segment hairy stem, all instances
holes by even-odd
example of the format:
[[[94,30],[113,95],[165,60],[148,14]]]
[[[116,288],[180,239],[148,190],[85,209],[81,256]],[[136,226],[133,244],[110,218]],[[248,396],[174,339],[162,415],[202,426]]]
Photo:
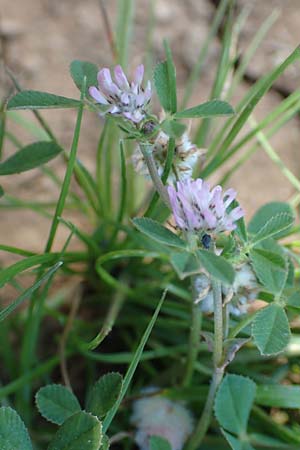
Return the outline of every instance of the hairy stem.
[[[198,304],[195,303],[198,294],[195,288],[195,277],[192,277],[191,282],[192,287],[193,299],[191,311],[191,323],[189,341],[186,369],[183,381],[183,386],[188,386],[191,382],[199,350],[199,343],[201,327],[202,319],[202,314]]]
[[[169,209],[171,209],[171,207],[169,197],[166,188],[163,184],[161,179],[157,171],[157,170],[153,156],[152,150],[152,146],[148,144],[140,144],[140,149],[142,153],[154,186],[161,198]]]
[[[213,357],[214,371],[207,399],[201,417],[195,430],[186,446],[186,450],[194,450],[199,447],[199,446],[207,432],[210,423],[216,392],[219,385],[223,377],[224,369],[222,366],[223,352],[223,308],[222,301],[221,284],[219,281],[212,279],[212,285],[214,300],[214,334]]]

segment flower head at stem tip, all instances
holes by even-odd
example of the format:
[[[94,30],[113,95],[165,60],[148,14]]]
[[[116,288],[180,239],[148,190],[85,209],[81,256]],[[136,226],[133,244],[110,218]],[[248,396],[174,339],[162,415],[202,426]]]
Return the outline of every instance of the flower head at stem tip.
[[[108,68],[104,68],[99,71],[97,76],[98,82],[98,88],[92,85],[89,89],[90,96],[98,103],[103,106],[107,107],[103,114],[108,113],[114,115],[122,116],[134,123],[139,123],[146,117],[146,109],[150,101],[152,93],[150,80],[148,81],[145,90],[142,86],[142,84],[144,73],[144,66],[140,65],[136,68],[133,81],[130,84],[121,66],[117,65],[114,69],[114,82],[111,76],[111,72]]]

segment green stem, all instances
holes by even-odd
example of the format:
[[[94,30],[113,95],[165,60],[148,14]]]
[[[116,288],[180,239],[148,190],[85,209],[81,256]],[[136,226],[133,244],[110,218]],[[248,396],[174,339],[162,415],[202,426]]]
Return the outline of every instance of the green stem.
[[[197,293],[194,286],[195,282],[195,277],[192,277],[191,283],[192,287],[193,298],[191,312],[191,323],[189,341],[187,360],[186,370],[182,385],[185,387],[189,386],[192,379],[193,373],[195,369],[195,363],[196,363],[199,350],[199,343],[201,328],[202,318],[202,314],[198,304],[194,303],[197,297]]]
[[[207,432],[211,419],[215,395],[224,373],[224,368],[222,367],[223,351],[223,307],[222,300],[221,283],[213,278],[212,280],[212,285],[214,300],[214,338],[213,355],[214,371],[207,399],[201,417],[195,430],[186,446],[186,450],[194,450],[198,448]]]
[[[209,391],[203,411],[201,417],[195,430],[193,434],[186,447],[186,450],[194,450],[199,447],[200,444],[205,436],[209,426],[214,403],[214,401],[217,389],[223,377],[224,370],[222,369],[216,368],[213,375]]]
[[[157,171],[157,170],[153,156],[152,150],[152,146],[148,144],[140,144],[140,149],[142,153],[150,175],[153,183],[155,187],[161,198],[169,209],[171,209],[170,201],[169,198],[166,187],[164,185]]]
[[[59,222],[59,218],[62,214],[64,208],[70,185],[76,161],[76,157],[79,139],[82,118],[83,112],[83,98],[85,90],[82,88],[81,97],[81,103],[79,107],[78,112],[74,135],[67,167],[59,198],[49,234],[48,240],[45,248],[45,252],[49,252],[51,250],[52,246],[56,233]],[[86,85],[86,79],[83,84]]]
[[[214,343],[213,354],[214,368],[216,369],[222,363],[223,349],[223,307],[222,300],[221,283],[213,278],[212,281],[212,285],[214,301]]]

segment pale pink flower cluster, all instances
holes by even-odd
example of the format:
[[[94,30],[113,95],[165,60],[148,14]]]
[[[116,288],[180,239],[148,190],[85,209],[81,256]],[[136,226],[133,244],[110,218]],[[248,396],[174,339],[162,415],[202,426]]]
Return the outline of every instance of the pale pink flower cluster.
[[[104,106],[107,106],[105,113],[122,116],[127,119],[135,123],[139,123],[145,118],[146,110],[151,98],[151,84],[149,80],[145,89],[142,87],[142,83],[144,74],[144,66],[140,65],[136,68],[133,81],[130,84],[120,65],[117,65],[114,69],[114,82],[112,79],[110,71],[108,68],[104,68],[99,71],[97,76],[98,82],[98,88],[94,86],[89,88],[89,94],[96,102]]]
[[[181,230],[197,232],[198,231],[210,233],[217,233],[234,230],[236,226],[235,222],[245,214],[240,206],[236,207],[230,211],[227,211],[236,196],[236,192],[232,189],[229,189],[223,193],[221,186],[216,186],[211,191],[208,183],[199,178],[195,180],[190,179],[183,181],[178,181],[175,186],[168,186],[168,192],[170,201],[176,224]]]

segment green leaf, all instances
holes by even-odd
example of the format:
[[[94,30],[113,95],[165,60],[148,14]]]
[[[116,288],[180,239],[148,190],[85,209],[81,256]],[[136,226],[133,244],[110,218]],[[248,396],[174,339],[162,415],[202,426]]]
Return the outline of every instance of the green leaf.
[[[251,433],[250,439],[254,444],[259,446],[259,448],[263,448],[273,450],[298,450],[299,446],[298,444],[287,443],[273,437],[268,436],[258,433]],[[294,440],[290,440],[293,441],[294,443]]]
[[[56,424],[61,425],[70,417],[81,410],[80,404],[74,394],[70,390],[63,386],[58,384],[53,384],[40,388],[36,395],[36,404],[39,411],[41,415],[49,421]]]
[[[0,198],[4,196],[5,193],[2,186],[0,186]]]
[[[146,329],[132,358],[129,366],[127,370],[125,375],[121,393],[117,401],[112,408],[108,413],[105,418],[103,422],[103,431],[106,432],[110,424],[118,410],[123,399],[127,391],[135,372],[143,353],[146,344],[148,340],[152,330],[154,326],[167,293],[167,290],[165,290],[162,295],[159,302],[149,323],[148,324]]]
[[[75,84],[81,92],[82,88],[84,77],[86,77],[86,95],[88,95],[88,88],[91,86],[97,86],[98,84],[97,77],[98,69],[96,65],[92,63],[78,60],[73,60],[70,65],[70,73]]]
[[[229,444],[233,450],[255,450],[250,444],[249,442],[242,441],[233,436],[229,433],[228,433],[223,430],[222,431],[222,432],[224,435]]]
[[[41,141],[31,144],[27,145],[3,162],[0,163],[0,175],[9,175],[19,173],[33,169],[46,163],[57,156],[57,155],[63,151],[63,150],[56,142],[52,141]]]
[[[35,283],[31,286],[22,292],[23,293],[19,296],[7,306],[0,310],[0,323],[28,298],[46,281],[61,267],[63,263],[60,261],[47,271],[41,278],[37,279]]]
[[[100,450],[108,450],[110,446],[110,442],[109,437],[105,434],[103,434],[102,439]]]
[[[284,213],[279,213],[279,214],[272,216],[264,225],[254,236],[252,239],[252,244],[255,245],[263,240],[267,238],[278,236],[278,233],[281,233],[286,230],[290,228],[294,221],[294,216]]]
[[[270,202],[260,208],[255,214],[251,220],[248,226],[248,231],[252,234],[256,234],[260,232],[260,231],[271,218],[280,214],[286,214],[293,217],[294,216],[294,212],[290,205],[286,203],[282,202]],[[272,237],[279,238],[283,233],[279,233]]]
[[[0,407],[0,446],[1,450],[32,450],[32,445],[26,428],[18,413],[9,407]]]
[[[176,75],[174,66],[171,55],[170,49],[166,46],[167,57],[167,61],[161,62],[156,65],[154,72],[154,83],[156,90],[158,96],[161,104],[164,110],[171,113],[175,113],[177,108],[176,89]]]
[[[172,448],[169,442],[165,439],[159,436],[156,436],[154,435],[150,437],[149,444],[150,444],[149,446],[150,450],[171,450]]]
[[[240,219],[235,222],[237,227],[234,231],[234,232],[243,242],[247,242],[248,240],[247,230],[246,227],[244,217],[241,217]],[[231,204],[228,208],[228,211],[230,211],[239,206],[240,206],[238,201],[237,200],[233,200]]]
[[[186,246],[185,242],[175,234],[168,229],[161,225],[160,223],[148,218],[142,217],[144,218],[135,218],[132,220],[136,228],[140,231],[145,234],[149,237],[163,244],[180,248],[185,248]]]
[[[258,248],[250,250],[250,259],[254,270],[258,278],[263,285],[272,293],[277,294],[282,291],[286,282],[287,277],[288,273],[288,268],[286,259],[278,253]]]
[[[256,385],[253,381],[248,378],[238,375],[230,374],[225,377],[218,390],[215,401],[214,409],[216,417],[221,426],[226,430],[237,435],[243,435],[246,433],[248,420],[252,405],[255,397]]]
[[[216,255],[208,251],[199,249],[201,250],[197,250],[197,255],[203,267],[215,278],[227,284],[232,284],[234,280],[235,276],[235,272],[231,264],[221,256]]]
[[[261,385],[257,386],[257,390],[256,395],[255,402],[263,406],[283,408],[300,409],[300,387],[298,386],[271,384],[269,385]]]
[[[194,118],[205,118],[217,116],[224,116],[231,115],[235,113],[231,105],[224,101],[218,100],[212,100],[196,106],[176,113],[173,117],[177,119]]]
[[[97,418],[85,412],[80,411],[67,419],[59,429],[55,435],[47,450],[98,450],[101,444],[102,438],[102,429],[101,424]]]
[[[293,309],[300,310],[300,291],[296,291],[289,297],[288,298],[286,302],[286,306],[289,308],[290,306],[292,310]]]
[[[183,279],[187,277],[200,272],[201,268],[199,261],[194,254],[190,253],[186,251],[180,252],[172,252],[170,255],[170,261],[180,279]]]
[[[25,90],[18,93],[9,100],[7,105],[7,109],[38,109],[61,108],[78,108],[81,102],[78,100],[64,97],[44,92],[29,90]]]
[[[258,311],[252,324],[252,336],[257,347],[262,355],[273,355],[282,352],[288,344],[291,336],[288,319],[284,310],[280,305],[273,303]]]
[[[45,264],[49,265],[57,263],[57,254],[45,254],[39,255],[34,255],[16,262],[12,265],[1,270],[0,273],[0,288],[7,282],[24,270],[31,268],[40,264]]]
[[[176,71],[173,59],[171,50],[167,40],[164,40],[164,47],[166,55],[167,61],[166,60],[167,65],[168,81],[169,90],[170,108],[170,112],[172,113],[176,113],[177,109],[177,99],[176,78]]]
[[[177,138],[181,137],[184,132],[186,128],[187,127],[183,124],[177,121],[173,120],[166,120],[162,123],[161,128],[168,136],[175,138]]]
[[[91,390],[87,404],[86,410],[99,418],[103,417],[113,406],[117,400],[120,394],[122,387],[122,376],[118,373],[112,372],[106,374],[99,379],[94,385]]]

